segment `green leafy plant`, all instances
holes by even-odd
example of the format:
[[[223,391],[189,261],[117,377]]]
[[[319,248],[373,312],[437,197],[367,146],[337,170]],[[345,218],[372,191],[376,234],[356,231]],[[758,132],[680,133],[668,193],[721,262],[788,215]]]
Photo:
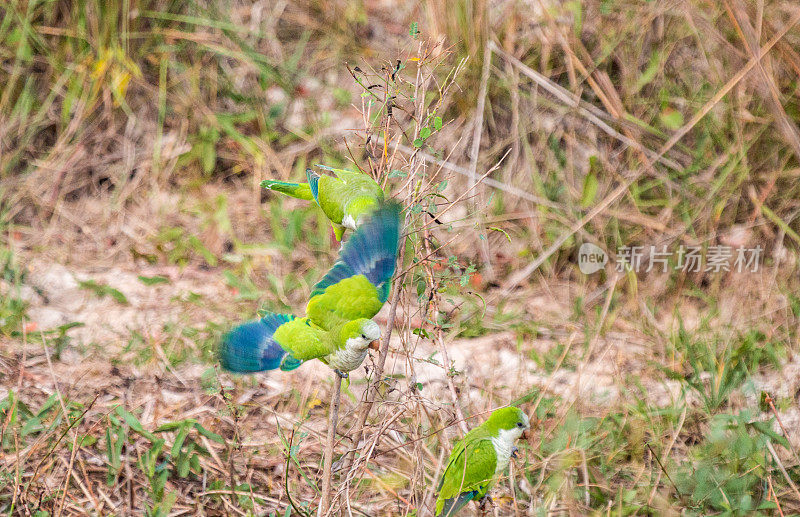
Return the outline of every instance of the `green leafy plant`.
[[[156,247],[166,258],[169,263],[185,266],[194,257],[201,257],[209,266],[214,267],[219,263],[217,258],[205,245],[200,238],[181,227],[166,227],[161,229],[155,239]]]
[[[773,473],[774,467],[767,447],[768,441],[790,447],[786,439],[773,431],[770,423],[753,419],[754,415],[747,411],[736,414],[718,414],[711,418],[709,431],[702,442],[690,451],[691,461],[683,464],[678,470],[675,481],[680,497],[686,499],[692,515],[707,515],[711,513],[732,516],[757,515],[772,515],[765,510],[776,509],[775,503],[767,500],[765,478]]]
[[[200,436],[204,437],[216,443],[225,444],[225,440],[219,435],[207,429],[195,419],[187,419],[163,424],[152,432],[146,430],[136,416],[119,406],[109,418],[109,425],[106,429],[105,441],[109,467],[107,475],[107,484],[113,485],[119,475],[122,462],[122,449],[131,439],[130,431],[145,439],[150,444],[139,457],[138,467],[148,480],[148,491],[154,503],[149,511],[149,515],[167,515],[175,502],[174,492],[165,492],[167,481],[172,477],[183,478],[202,475],[201,457],[209,456],[209,452],[201,443]],[[166,433],[174,433],[172,444],[168,445]]]
[[[91,280],[79,281],[79,287],[92,292],[97,297],[102,298],[109,296],[122,305],[128,305],[129,303],[126,296],[122,292],[117,289],[105,284],[99,283],[94,280],[90,279]]]
[[[701,398],[707,410],[712,413],[727,403],[732,392],[739,387],[762,365],[778,366],[783,352],[781,344],[768,341],[763,333],[753,330],[730,340],[723,340],[718,335],[705,332],[688,332],[681,321],[679,329],[672,342],[675,350],[682,359],[681,363],[687,367],[689,371],[684,373],[668,368],[663,368],[669,377],[680,380]]]

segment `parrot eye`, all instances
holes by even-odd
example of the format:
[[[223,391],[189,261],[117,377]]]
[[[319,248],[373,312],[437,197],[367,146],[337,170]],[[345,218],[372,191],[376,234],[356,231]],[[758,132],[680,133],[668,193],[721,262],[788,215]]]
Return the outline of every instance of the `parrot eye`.
[[[363,334],[361,334],[361,337],[362,339],[366,339],[366,336]]]
[[[524,423],[520,421],[521,422],[517,422],[517,427],[521,428],[524,427]]]

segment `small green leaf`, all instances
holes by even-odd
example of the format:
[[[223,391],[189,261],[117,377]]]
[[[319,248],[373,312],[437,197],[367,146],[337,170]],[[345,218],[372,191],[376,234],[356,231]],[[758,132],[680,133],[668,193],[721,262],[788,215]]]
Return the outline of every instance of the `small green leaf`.
[[[438,116],[437,116],[435,117],[434,118],[434,129],[437,131],[441,130],[441,129],[443,125],[442,118]]]
[[[413,146],[416,148],[420,148],[424,145],[424,141],[422,139],[418,138],[413,141]]]
[[[425,127],[420,130],[420,137],[423,141],[424,140],[431,136],[432,131],[429,127]]]
[[[172,447],[170,453],[173,458],[178,457],[180,453],[184,443],[189,434],[191,427],[184,425],[178,432]]]
[[[418,26],[418,22],[414,21],[416,22],[411,22],[409,31],[409,35],[415,39],[418,37],[419,33]]]
[[[203,426],[198,423],[195,423],[194,426],[198,433],[207,438],[211,440],[221,444],[226,444],[225,440],[222,436],[204,428]]]
[[[421,328],[416,328],[414,329],[413,329],[412,333],[421,337],[430,339],[431,337],[430,333],[425,329]]]
[[[497,227],[489,227],[488,229],[492,231],[496,231],[502,233],[510,243],[511,242],[513,241],[507,232],[501,228]]]
[[[599,183],[596,176],[593,172],[588,172],[584,178],[582,195],[581,197],[580,204],[581,208],[588,208],[594,201],[598,191]]]
[[[196,422],[192,418],[187,420],[183,420],[172,422],[168,422],[159,426],[159,427],[154,430],[154,432],[167,432],[176,430],[181,428],[185,426],[187,422],[192,423]]]
[[[128,301],[124,294],[118,290],[105,284],[101,284],[91,279],[84,281],[79,281],[79,288],[86,289],[92,291],[97,297],[102,298],[106,296],[111,296],[114,300],[123,305],[127,305]]]
[[[121,417],[128,424],[131,429],[144,437],[152,443],[159,441],[153,434],[144,429],[144,428],[140,422],[136,417],[121,406],[117,406],[116,411],[117,415]]]
[[[194,235],[190,235],[188,241],[191,246],[196,251],[202,256],[209,266],[213,267],[217,267],[217,259],[215,255],[208,249],[198,237]]]
[[[207,176],[213,172],[216,162],[216,157],[217,159],[215,144],[208,142],[204,142],[201,146],[201,165],[203,173]]]
[[[200,473],[201,469],[200,462],[200,458],[198,454],[193,454],[190,459],[190,463],[191,467],[195,472]]]
[[[752,421],[747,424],[762,434],[791,451],[791,446],[787,439],[773,430],[769,422],[759,421]]]
[[[149,277],[140,275],[136,278],[138,278],[140,282],[147,286],[150,286],[167,283],[171,283],[169,279],[163,276],[155,276]]]
[[[683,116],[680,112],[675,110],[671,108],[666,108],[660,113],[659,117],[663,125],[668,129],[673,130],[677,130],[683,125],[684,121]]]
[[[183,478],[187,477],[190,469],[189,456],[185,455],[181,455],[176,462],[176,468],[178,477]]]
[[[646,68],[639,77],[633,90],[637,92],[642,88],[654,80],[659,70],[661,62],[661,52],[654,50],[651,55],[649,62]]]
[[[98,441],[98,437],[86,434],[81,437],[77,442],[77,447],[85,447],[90,446],[94,444]],[[73,450],[73,445],[72,441],[68,441],[67,446],[69,450]]]

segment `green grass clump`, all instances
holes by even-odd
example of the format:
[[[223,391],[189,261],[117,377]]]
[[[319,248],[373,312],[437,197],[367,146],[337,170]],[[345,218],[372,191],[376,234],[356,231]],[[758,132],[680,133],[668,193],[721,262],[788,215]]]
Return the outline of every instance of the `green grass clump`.
[[[716,333],[701,331],[689,332],[681,325],[673,341],[674,351],[678,360],[688,371],[682,372],[666,368],[665,372],[671,377],[683,381],[688,389],[701,399],[707,411],[713,414],[728,403],[730,396],[763,367],[780,367],[785,347],[784,343],[767,340],[764,334],[754,329],[744,334],[725,339]]]
[[[771,442],[789,447],[786,438],[774,432],[771,427],[771,423],[753,419],[753,415],[747,412],[736,414],[718,414],[712,418],[708,435],[704,440],[689,451],[689,459],[679,469],[676,475],[676,487],[689,510],[688,515],[707,515],[714,514],[735,516],[754,515],[772,515],[777,508],[770,491],[769,484],[776,483],[783,484],[783,480],[772,477],[778,474],[776,461],[770,454],[767,444]]]

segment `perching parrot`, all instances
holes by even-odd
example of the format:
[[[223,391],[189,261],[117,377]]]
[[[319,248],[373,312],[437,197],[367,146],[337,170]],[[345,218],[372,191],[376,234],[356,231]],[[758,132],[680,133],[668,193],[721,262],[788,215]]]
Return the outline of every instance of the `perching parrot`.
[[[380,186],[367,174],[340,169],[318,166],[334,172],[336,176],[320,175],[310,169],[306,170],[308,183],[295,183],[272,180],[263,180],[261,186],[299,199],[314,200],[331,222],[337,241],[341,241],[345,229],[354,230],[364,222],[369,214],[379,207],[384,199],[384,193]]]
[[[261,319],[242,324],[231,331],[222,339],[219,355],[222,367],[234,372],[249,373],[279,368],[285,371],[293,370],[305,361],[318,358],[343,377],[360,365],[366,356],[368,347],[376,347],[381,334],[379,326],[371,318],[376,315],[388,298],[398,249],[401,220],[401,206],[395,202],[384,203],[359,227],[342,248],[339,259],[332,268],[313,288],[304,318],[288,314],[265,313]]]
[[[447,465],[437,488],[438,496],[436,503],[435,516],[452,517],[471,500],[482,500],[494,483],[497,476],[505,470],[512,456],[517,450],[513,443],[530,427],[528,416],[518,408],[512,406],[493,411],[486,422],[470,431],[455,446],[449,458]]]

